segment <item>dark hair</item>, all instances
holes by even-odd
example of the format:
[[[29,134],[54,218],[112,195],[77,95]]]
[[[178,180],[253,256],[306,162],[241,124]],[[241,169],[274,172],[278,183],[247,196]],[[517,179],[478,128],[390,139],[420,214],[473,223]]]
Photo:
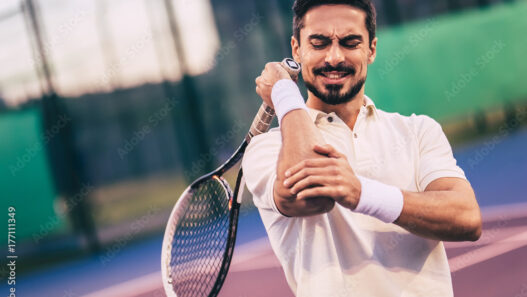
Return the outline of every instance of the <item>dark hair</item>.
[[[298,42],[300,42],[300,32],[304,25],[303,20],[304,16],[310,9],[320,5],[343,4],[349,5],[363,10],[366,14],[366,27],[369,34],[369,43],[371,44],[376,35],[376,10],[371,0],[295,0],[293,7],[293,11],[294,15],[293,20],[293,33]]]

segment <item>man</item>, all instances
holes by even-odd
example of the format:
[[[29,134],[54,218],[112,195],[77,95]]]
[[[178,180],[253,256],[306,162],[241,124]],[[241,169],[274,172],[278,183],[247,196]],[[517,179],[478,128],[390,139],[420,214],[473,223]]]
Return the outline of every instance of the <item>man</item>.
[[[288,283],[296,296],[453,296],[450,272],[442,241],[476,241],[481,235],[481,216],[473,190],[453,157],[451,148],[439,124],[427,116],[404,116],[379,110],[363,92],[369,66],[376,58],[375,9],[369,0],[344,1],[298,0],[294,3],[294,35],[291,40],[293,58],[303,65],[302,75],[309,92],[306,106],[296,85],[278,63],[268,63],[256,83],[256,91],[267,104],[274,107],[281,127],[254,138],[247,149],[243,162],[247,185],[259,210],[274,250],[283,267]]]

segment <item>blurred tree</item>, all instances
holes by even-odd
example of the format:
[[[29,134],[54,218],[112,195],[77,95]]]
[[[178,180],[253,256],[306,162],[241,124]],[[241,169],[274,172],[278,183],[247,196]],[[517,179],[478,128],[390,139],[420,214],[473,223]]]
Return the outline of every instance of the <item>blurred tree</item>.
[[[7,105],[2,97],[0,97],[0,111],[5,110],[7,109]]]
[[[99,37],[99,43],[101,47],[101,51],[103,55],[106,68],[106,73],[113,73],[109,76],[109,80],[107,83],[110,85],[111,89],[116,89],[120,88],[120,67],[111,67],[116,64],[118,60],[116,56],[116,53],[113,40],[115,39],[111,35],[111,31],[107,20],[108,16],[107,9],[107,1],[103,0],[95,0],[96,11],[95,15],[97,19],[96,24]]]
[[[402,21],[399,5],[397,1],[395,0],[382,0],[382,4],[384,8],[386,18],[388,25],[396,25],[401,23]]]
[[[482,7],[486,7],[490,5],[491,3],[491,1],[489,0],[477,0],[477,2],[478,6],[484,8]]]
[[[447,0],[448,8],[451,11],[457,11],[461,9],[461,5],[459,0]]]
[[[42,106],[44,133],[58,129],[54,126],[61,121],[66,122],[57,134],[50,138],[47,147],[47,151],[53,168],[54,182],[59,194],[65,198],[68,206],[68,215],[75,231],[82,235],[90,250],[95,253],[101,250],[92,216],[89,195],[79,196],[85,187],[81,176],[83,171],[78,155],[74,148],[72,120],[65,107],[56,93],[52,78],[50,63],[44,49],[41,18],[38,7],[33,0],[24,0],[22,8],[28,24],[28,29],[39,57],[40,65],[45,81],[45,90],[42,95]]]
[[[177,108],[174,110],[179,110],[178,120],[189,120],[193,131],[181,131],[186,133],[190,138],[186,141],[180,144],[181,146],[190,145],[185,151],[189,153],[194,152],[194,155],[189,155],[190,159],[196,162],[202,161],[204,165],[200,171],[207,172],[213,169],[214,157],[208,153],[210,147],[207,140],[207,135],[204,123],[200,113],[202,110],[201,100],[194,80],[189,73],[188,61],[185,55],[180,32],[174,11],[172,0],[166,0],[164,1],[172,39],[174,44],[175,54],[179,64],[182,76],[181,82],[184,94],[181,106],[183,106],[182,110]],[[183,127],[187,125],[177,125]],[[187,167],[187,170],[192,169]]]

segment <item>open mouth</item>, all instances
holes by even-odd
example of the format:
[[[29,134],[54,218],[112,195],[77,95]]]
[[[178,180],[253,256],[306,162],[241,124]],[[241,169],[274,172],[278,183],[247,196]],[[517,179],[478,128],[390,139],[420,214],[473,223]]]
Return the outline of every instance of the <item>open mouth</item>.
[[[327,84],[344,84],[350,75],[353,76],[356,72],[355,68],[349,65],[345,65],[342,63],[336,66],[332,66],[326,63],[326,65],[322,67],[316,68],[313,71],[314,74],[320,77],[322,83]]]
[[[349,72],[335,71],[332,71],[328,72],[322,72],[318,73],[322,76],[322,79],[325,84],[340,84],[344,83],[347,78],[351,73]]]
[[[340,79],[345,77],[351,74],[348,72],[342,72],[332,71],[330,72],[321,72],[320,74],[325,77],[331,79]]]

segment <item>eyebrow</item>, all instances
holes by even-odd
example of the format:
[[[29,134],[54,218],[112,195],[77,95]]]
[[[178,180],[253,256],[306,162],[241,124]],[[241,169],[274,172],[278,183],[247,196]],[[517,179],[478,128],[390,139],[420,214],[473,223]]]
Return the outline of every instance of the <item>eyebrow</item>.
[[[309,35],[308,39],[311,40],[315,39],[317,40],[328,41],[332,40],[330,38],[324,35],[320,34],[311,34],[313,35]]]

